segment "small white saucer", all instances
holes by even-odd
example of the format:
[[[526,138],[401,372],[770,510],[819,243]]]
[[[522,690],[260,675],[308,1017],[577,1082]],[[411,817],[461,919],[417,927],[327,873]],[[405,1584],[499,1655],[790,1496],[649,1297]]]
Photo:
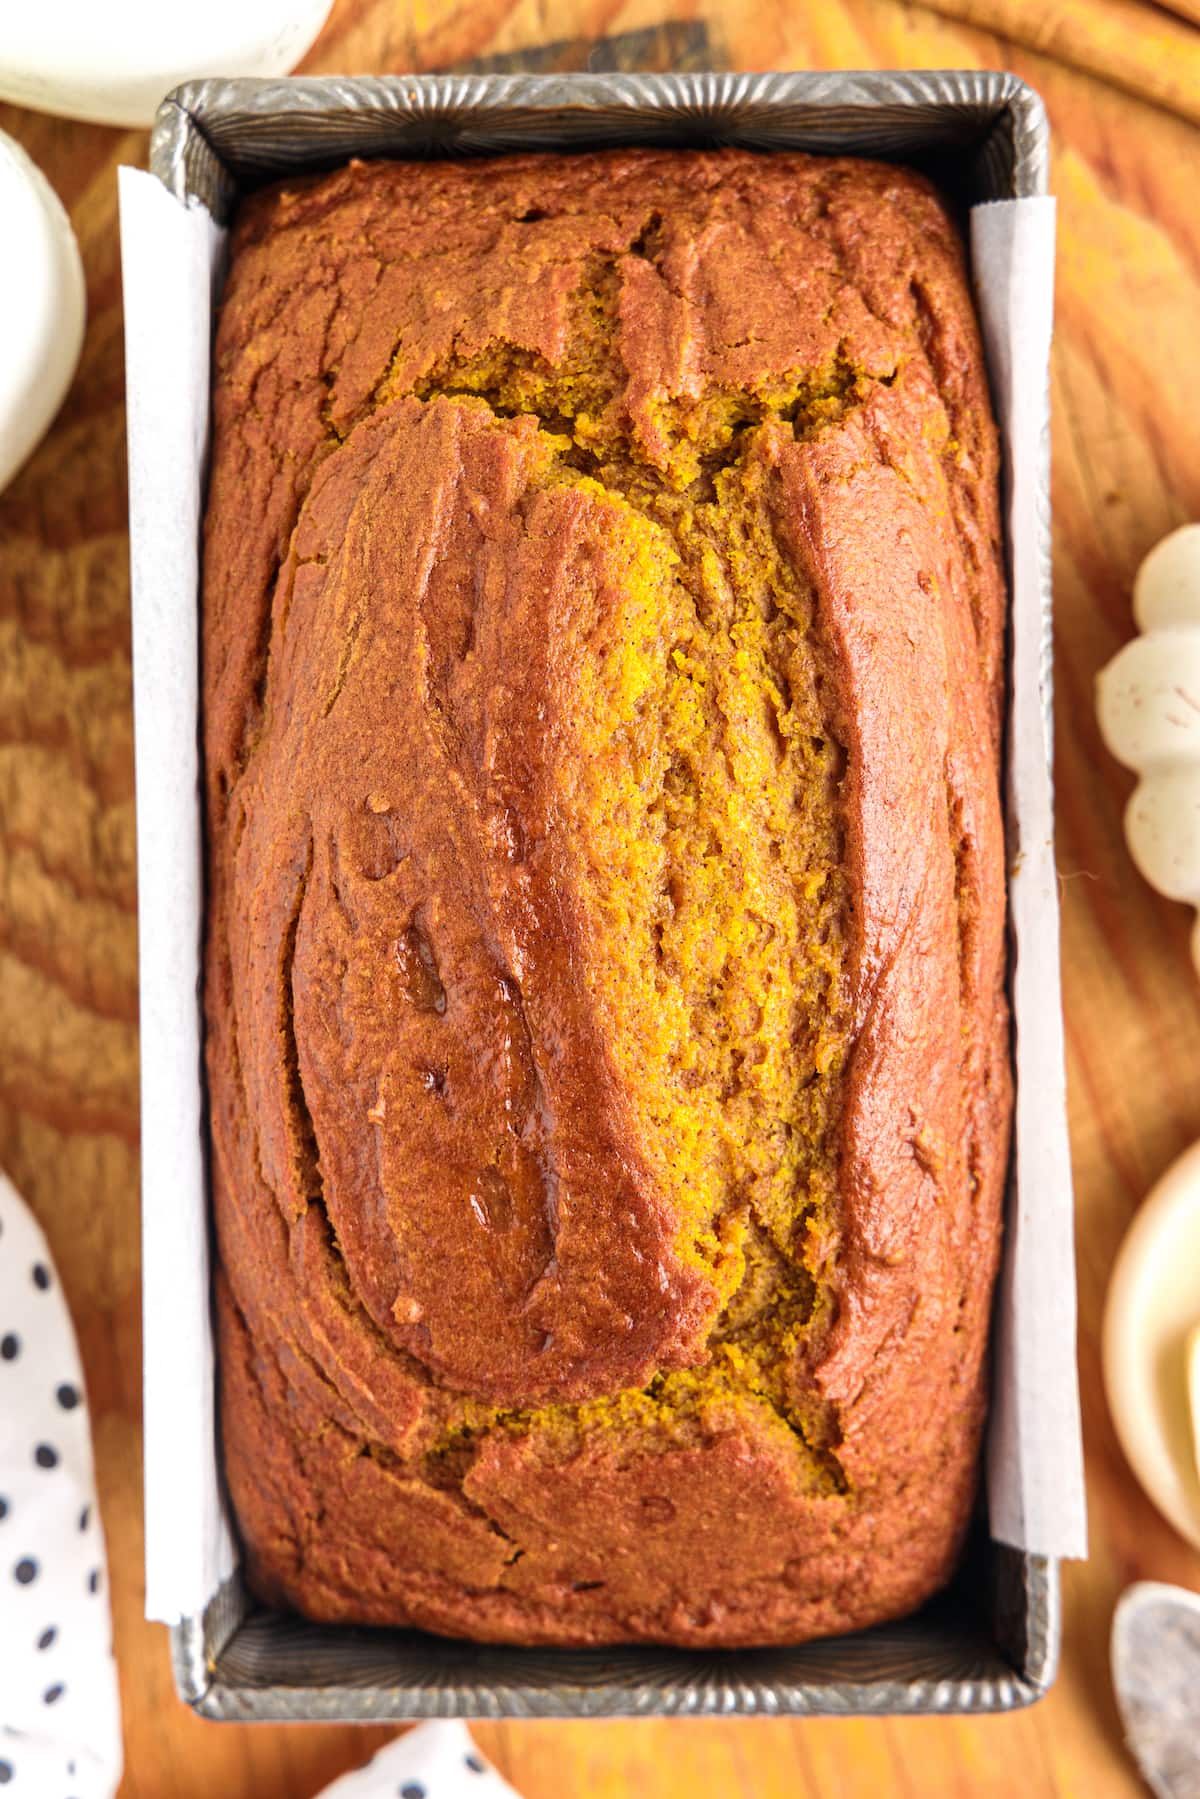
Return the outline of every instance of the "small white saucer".
[[[1155,1186],[1136,1214],[1116,1258],[1107,1295],[1102,1346],[1104,1376],[1110,1409],[1121,1445],[1138,1479],[1159,1510],[1189,1542],[1200,1549],[1200,1476],[1187,1390],[1187,1338],[1200,1320],[1200,1146],[1199,1142],[1177,1160]]]

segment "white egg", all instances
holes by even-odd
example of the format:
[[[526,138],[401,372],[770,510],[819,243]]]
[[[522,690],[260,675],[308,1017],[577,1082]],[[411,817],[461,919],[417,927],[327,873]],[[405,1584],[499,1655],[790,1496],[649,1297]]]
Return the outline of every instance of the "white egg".
[[[0,98],[39,110],[126,127],[148,127],[164,96],[181,82],[204,76],[276,76],[292,70],[316,39],[333,0],[167,0],[58,0],[51,6],[0,0]]]
[[[1153,767],[1200,759],[1200,631],[1195,628],[1162,628],[1130,641],[1101,673],[1097,683],[1097,717],[1106,746],[1125,764],[1143,774]]]
[[[1167,897],[1200,906],[1200,524],[1190,524],[1170,533],[1143,559],[1134,584],[1134,613],[1143,634],[1123,647],[1096,679],[1096,711],[1101,734],[1111,754],[1141,777],[1125,811],[1125,835],[1132,859],[1146,880]],[[1200,919],[1192,935],[1192,961],[1200,973]]]
[[[1200,626],[1200,523],[1191,523],[1178,528],[1161,540],[1143,560],[1135,581],[1133,597],[1134,615],[1142,631],[1179,625]]]
[[[1200,904],[1200,781],[1191,767],[1157,771],[1140,782],[1129,802],[1125,816],[1125,832],[1131,857],[1144,878],[1158,891],[1172,899]]]
[[[74,375],[83,341],[86,291],[78,248],[67,215],[49,183],[19,145],[0,132],[0,229],[5,247],[6,277],[0,285],[0,334],[5,348],[0,360],[0,489],[4,488],[42,438],[58,410]]]

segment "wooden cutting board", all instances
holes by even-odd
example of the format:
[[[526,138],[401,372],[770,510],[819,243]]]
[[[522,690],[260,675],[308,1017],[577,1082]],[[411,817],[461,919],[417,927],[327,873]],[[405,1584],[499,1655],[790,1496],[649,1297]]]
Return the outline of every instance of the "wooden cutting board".
[[[1188,960],[1188,914],[1156,898],[1132,872],[1119,831],[1129,780],[1105,757],[1092,719],[1092,677],[1130,632],[1129,583],[1140,556],[1165,531],[1200,512],[1200,0],[1157,6],[1133,0],[831,0],[809,7],[778,0],[341,0],[306,66],[311,72],[434,69],[470,60],[551,68],[627,65],[754,68],[908,66],[1009,67],[1043,92],[1055,132],[1053,184],[1060,203],[1059,319],[1053,372],[1059,830],[1069,1082],[1078,1212],[1081,1363],[1093,1557],[1067,1572],[1063,1674],[1050,1698],[1032,1712],[989,1720],[732,1720],[488,1725],[478,1739],[529,1799],[822,1796],[1075,1794],[1100,1799],[1140,1790],[1123,1752],[1107,1674],[1107,1632],[1116,1593],[1138,1575],[1200,1584],[1200,1564],[1137,1490],[1116,1444],[1102,1395],[1097,1337],[1108,1268],[1131,1215],[1153,1179],[1200,1131],[1200,990]],[[197,1721],[173,1696],[164,1630],[142,1622],[135,875],[117,165],[146,163],[146,138],[0,108],[0,125],[28,147],[70,209],[88,270],[89,328],[80,374],[50,437],[0,502],[0,1157],[47,1229],[78,1324],[94,1413],[126,1729],[125,1799],[306,1799],[389,1734],[369,1728],[216,1726]]]

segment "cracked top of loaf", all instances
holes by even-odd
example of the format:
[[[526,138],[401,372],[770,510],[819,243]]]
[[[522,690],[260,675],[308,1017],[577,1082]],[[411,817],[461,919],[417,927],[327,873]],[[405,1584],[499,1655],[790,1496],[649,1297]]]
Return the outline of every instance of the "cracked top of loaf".
[[[237,219],[216,347],[213,464],[205,533],[203,641],[210,896],[206,987],[226,1466],[255,1585],[309,1614],[522,1642],[772,1643],[858,1626],[909,1609],[948,1577],[972,1501],[1008,1131],[1003,852],[998,783],[1002,614],[995,435],[958,239],[929,185],[894,167],[780,154],[623,151],[457,163],[362,164],[255,194]]]

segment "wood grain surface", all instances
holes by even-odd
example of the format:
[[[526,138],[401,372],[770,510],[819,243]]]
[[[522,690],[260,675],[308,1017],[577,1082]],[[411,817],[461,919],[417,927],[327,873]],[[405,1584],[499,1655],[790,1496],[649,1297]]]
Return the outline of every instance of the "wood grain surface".
[[[1101,750],[1090,704],[1094,673],[1130,633],[1129,588],[1139,558],[1159,536],[1200,509],[1200,0],[927,0],[829,0],[809,6],[766,0],[340,0],[306,66],[311,72],[433,69],[468,60],[583,67],[596,40],[634,31],[647,66],[814,67],[1009,67],[1043,92],[1052,118],[1061,246],[1053,381],[1059,839],[1071,1125],[1077,1193],[1081,1365],[1092,1534],[1091,1561],[1067,1570],[1065,1663],[1054,1693],[1034,1711],[993,1720],[664,1721],[480,1726],[479,1741],[529,1799],[703,1796],[1062,1795],[1107,1799],[1140,1790],[1121,1743],[1107,1672],[1107,1633],[1116,1594],[1139,1575],[1200,1585],[1200,1563],[1140,1494],[1118,1450],[1101,1391],[1098,1338],[1107,1271],[1133,1212],[1156,1175],[1200,1133],[1200,991],[1188,958],[1188,914],[1154,896],[1131,870],[1119,825],[1130,783]],[[117,165],[146,162],[146,138],[0,108],[0,125],[26,145],[70,209],[87,267],[89,326],[80,372],[50,436],[0,501],[0,1158],[46,1227],[77,1322],[93,1408],[126,1727],[125,1799],[304,1799],[371,1752],[387,1733],[364,1728],[210,1726],[175,1700],[163,1629],[142,1621],[135,870]]]

